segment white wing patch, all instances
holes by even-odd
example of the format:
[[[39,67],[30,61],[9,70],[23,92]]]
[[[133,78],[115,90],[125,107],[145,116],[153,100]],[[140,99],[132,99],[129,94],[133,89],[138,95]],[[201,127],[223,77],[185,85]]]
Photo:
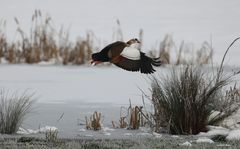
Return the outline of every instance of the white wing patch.
[[[131,47],[125,47],[121,53],[120,55],[126,58],[133,60],[140,60],[140,51],[138,49]]]

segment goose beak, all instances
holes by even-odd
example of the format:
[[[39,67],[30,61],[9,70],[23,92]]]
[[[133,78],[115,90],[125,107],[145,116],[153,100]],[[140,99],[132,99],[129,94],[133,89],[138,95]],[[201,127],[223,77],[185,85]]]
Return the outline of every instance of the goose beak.
[[[100,63],[103,63],[100,61],[96,61],[92,60],[91,63],[92,66],[94,66]]]
[[[90,62],[92,66],[95,66],[96,65],[93,59],[91,62]]]

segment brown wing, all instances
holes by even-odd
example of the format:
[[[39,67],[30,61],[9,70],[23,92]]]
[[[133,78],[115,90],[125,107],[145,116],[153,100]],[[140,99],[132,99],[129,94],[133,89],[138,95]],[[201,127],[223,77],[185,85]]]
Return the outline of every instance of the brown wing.
[[[115,42],[111,44],[110,44],[100,51],[103,53],[105,53],[105,51],[110,59],[114,58],[120,55],[120,54],[127,45],[126,43],[121,41],[116,41],[118,42]]]
[[[154,70],[153,66],[159,66],[161,65],[161,61],[159,61],[158,57],[157,59],[151,58],[145,55],[145,53],[141,52],[141,59],[139,60],[132,60],[122,56],[121,55],[117,57],[110,62],[114,63],[117,66],[123,69],[130,71],[140,71],[142,73],[146,74],[150,74],[155,72],[155,68]]]
[[[132,60],[124,57],[120,55],[121,56],[116,57],[112,62],[112,63],[121,68],[128,71],[139,71],[140,67],[140,60]]]

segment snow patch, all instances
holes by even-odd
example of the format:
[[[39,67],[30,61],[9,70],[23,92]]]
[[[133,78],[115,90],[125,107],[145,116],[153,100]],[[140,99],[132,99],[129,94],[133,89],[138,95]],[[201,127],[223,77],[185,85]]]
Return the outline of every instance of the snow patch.
[[[87,130],[83,128],[82,128],[78,130],[80,131],[78,132],[85,132]]]
[[[179,138],[179,136],[175,135],[170,136],[173,138]]]
[[[211,136],[220,135],[227,136],[230,131],[229,129],[218,126],[208,126],[209,131],[207,132],[203,132],[199,133],[199,136],[209,136],[207,137]]]
[[[83,136],[87,137],[93,137],[95,135],[89,134],[87,134]]]
[[[163,135],[155,132],[154,132],[152,133],[154,137],[159,138],[163,137],[161,136]]]
[[[182,146],[191,146],[193,145],[189,142],[187,141],[181,144],[179,145]]]
[[[20,127],[18,131],[17,130],[17,134],[30,134],[45,133],[51,131],[56,131],[59,129],[54,126],[45,126],[43,127],[42,127],[38,129],[34,130],[30,129],[25,129]]]
[[[215,146],[219,147],[230,147],[232,145],[226,144],[219,144]]]
[[[101,132],[102,134],[106,136],[110,136],[112,134],[108,132]]]
[[[114,131],[114,129],[108,127],[104,127],[103,126],[102,131]]]
[[[54,58],[55,59],[51,59],[48,61],[42,61],[37,64],[40,65],[45,66],[52,65],[60,64],[62,60],[61,58],[56,59]]]
[[[137,133],[138,136],[153,136],[149,133],[143,132],[141,133]]]
[[[44,126],[46,127],[41,127],[39,130],[40,133],[45,133],[51,131],[55,131],[59,129],[53,126]]]
[[[240,127],[240,108],[238,111],[224,120],[222,124],[225,126],[226,126],[231,129],[239,129]]]
[[[30,134],[34,134],[38,132],[33,132],[33,130],[29,129],[25,129],[20,127],[18,131],[17,130],[17,134],[24,134],[22,135]]]
[[[124,133],[124,136],[133,136],[133,134],[131,133]]]
[[[230,141],[236,140],[240,140],[240,129],[236,129],[238,130],[233,130],[229,132],[228,136],[225,138],[228,140],[232,140]]]
[[[139,127],[139,129],[143,132],[152,132],[151,129],[152,128],[146,127]]]
[[[196,141],[196,143],[210,143],[211,144],[215,142],[208,138],[198,138]]]
[[[8,61],[4,58],[0,58],[0,63],[3,64],[8,64]]]

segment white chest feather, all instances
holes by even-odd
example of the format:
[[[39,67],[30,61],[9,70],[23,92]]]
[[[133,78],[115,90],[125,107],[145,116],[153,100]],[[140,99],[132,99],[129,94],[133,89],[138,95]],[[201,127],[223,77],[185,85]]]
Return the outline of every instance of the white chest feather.
[[[131,47],[125,47],[121,53],[120,55],[126,58],[133,60],[140,60],[140,51],[138,49]]]

